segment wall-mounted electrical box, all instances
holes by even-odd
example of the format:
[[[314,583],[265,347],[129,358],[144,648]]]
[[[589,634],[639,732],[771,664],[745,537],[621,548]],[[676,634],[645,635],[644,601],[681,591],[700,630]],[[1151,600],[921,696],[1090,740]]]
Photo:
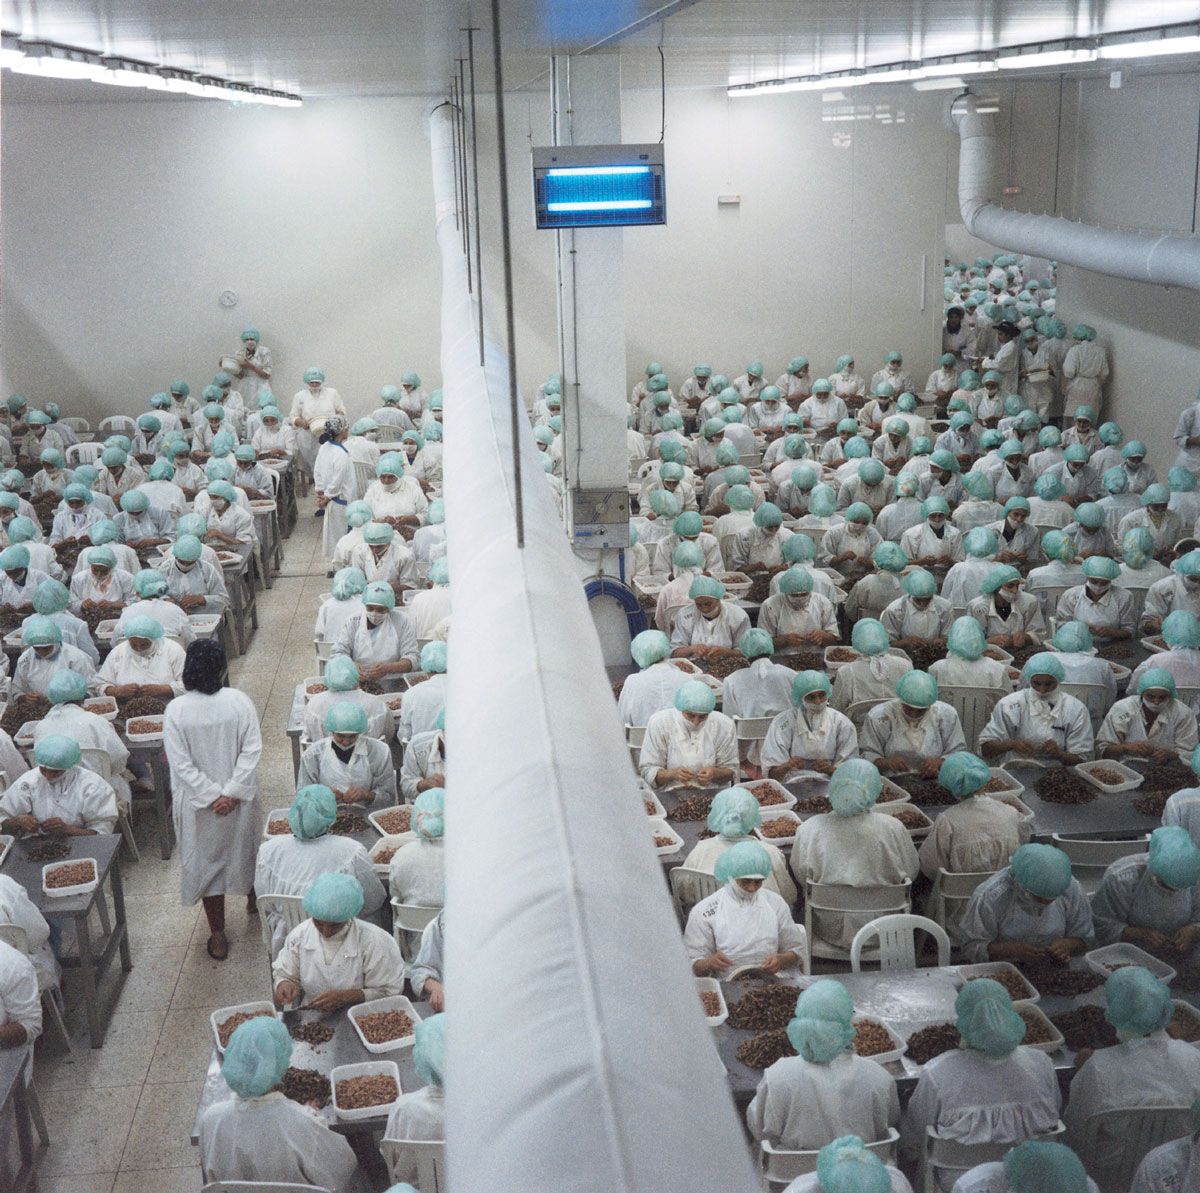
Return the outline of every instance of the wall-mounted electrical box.
[[[586,227],[666,224],[663,144],[535,147],[532,151],[535,219],[538,229],[556,229]]]
[[[586,490],[576,489],[571,492],[571,516],[575,546],[585,548],[629,548],[629,537],[630,498],[627,489],[598,489]]]

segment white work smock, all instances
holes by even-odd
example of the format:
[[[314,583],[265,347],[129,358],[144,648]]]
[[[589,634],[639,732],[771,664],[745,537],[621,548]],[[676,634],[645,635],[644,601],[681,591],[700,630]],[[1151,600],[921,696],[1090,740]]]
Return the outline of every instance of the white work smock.
[[[428,840],[419,836],[400,847],[393,856],[389,866],[388,881],[392,898],[401,903],[429,907],[442,907],[445,896],[445,860],[444,837]]]
[[[1010,605],[1008,617],[1002,617],[998,611],[995,594],[984,594],[969,602],[966,607],[966,615],[973,617],[983,628],[986,637],[1024,633],[1040,643],[1045,637],[1047,631],[1040,603],[1035,595],[1021,591]]]
[[[1175,680],[1178,688],[1187,688],[1200,687],[1200,649],[1179,647],[1151,655],[1134,670],[1126,688],[1135,692],[1143,673],[1152,668],[1160,668],[1169,671]]]
[[[298,788],[314,784],[323,784],[336,792],[357,786],[369,791],[378,799],[395,800],[395,770],[389,746],[381,740],[362,734],[357,740],[346,762],[338,756],[333,738],[328,735],[307,748],[302,756],[297,782]]]
[[[900,497],[884,508],[873,525],[883,540],[899,543],[901,536],[908,530],[923,523],[925,519],[921,511],[921,501],[915,497]]]
[[[1147,730],[1140,693],[1118,700],[1108,711],[1096,736],[1096,754],[1101,757],[1106,745],[1148,742],[1157,749],[1174,750],[1182,762],[1189,765],[1197,743],[1197,714],[1180,700],[1174,698],[1157,714],[1152,725]]]
[[[121,641],[114,646],[98,673],[98,680],[101,690],[109,686],[138,685],[169,685],[176,696],[183,694],[182,674],[186,653],[179,644],[163,637],[153,641],[150,650],[143,655],[134,651],[128,641]]]
[[[984,655],[972,661],[952,653],[930,665],[928,671],[940,686],[986,688],[994,688],[1006,693],[1013,691],[1013,682],[1005,665]]]
[[[444,672],[431,674],[428,679],[406,691],[403,696],[397,731],[401,740],[410,740],[417,735],[435,729],[438,717],[445,707],[447,700],[448,677]]]
[[[950,601],[937,595],[933,596],[924,610],[918,607],[911,595],[906,593],[885,607],[878,617],[892,641],[904,638],[917,638],[928,640],[947,637],[952,618],[952,607]]]
[[[681,712],[673,707],[654,714],[649,720],[640,756],[639,769],[642,776],[651,787],[656,786],[657,773],[663,769],[719,767],[732,769],[736,773],[738,765],[738,749],[732,719],[721,713],[711,712],[700,726],[695,726],[686,720]],[[677,782],[671,782],[668,787],[682,786]]]
[[[407,616],[398,609],[392,609],[379,626],[371,626],[365,613],[348,617],[343,624],[331,652],[331,657],[349,656],[360,668],[378,663],[389,663],[408,658],[414,671],[418,666],[418,655],[416,637]]]
[[[385,487],[379,479],[373,480],[366,490],[362,499],[371,506],[375,519],[381,522],[385,519],[415,516],[424,521],[428,510],[428,500],[418,481],[408,474],[397,478],[395,485],[390,488]]]
[[[185,649],[196,637],[194,629],[186,613],[176,603],[163,599],[152,599],[137,600],[123,610],[114,632],[114,640],[124,639],[125,627],[131,618],[142,616],[151,617],[162,625],[165,634],[180,638],[180,643]]]
[[[167,581],[169,595],[177,600],[187,596],[199,595],[205,598],[205,603],[192,611],[198,614],[221,615],[229,605],[229,597],[222,569],[217,563],[202,557],[186,570],[181,569],[173,557],[159,564],[158,569]]]
[[[939,537],[926,521],[904,531],[900,539],[900,546],[911,561],[927,557],[935,557],[941,560],[941,566],[947,567],[964,559],[965,553],[962,544],[962,534],[954,526],[947,523],[943,525],[943,533]]]
[[[1064,381],[1064,413],[1067,418],[1073,417],[1075,410],[1082,405],[1089,405],[1099,417],[1103,407],[1103,384],[1111,374],[1105,349],[1093,341],[1082,341],[1074,345],[1068,350],[1062,366],[1062,374]]]
[[[97,582],[86,562],[76,568],[70,583],[70,607],[73,613],[79,614],[83,604],[87,600],[124,605],[134,600],[136,595],[131,574],[120,568],[113,568],[103,582]]]
[[[327,691],[313,696],[305,706],[304,719],[304,736],[309,744],[323,740],[329,736],[324,727],[325,716],[334,704],[345,702],[352,703],[362,708],[368,717],[367,736],[388,742],[394,735],[394,724],[391,712],[382,698],[359,688],[343,691]]]
[[[420,793],[417,789],[419,783],[438,775],[444,776],[446,764],[446,748],[444,730],[435,730],[417,736],[410,741],[404,752],[400,775],[401,792],[405,802],[412,802]]]
[[[1200,888],[1196,885],[1179,890],[1168,888],[1150,872],[1148,853],[1138,853],[1119,859],[1107,867],[1098,888],[1090,898],[1097,945],[1105,945],[1119,941],[1124,930],[1129,927],[1151,929],[1171,937],[1178,929],[1200,921]]]
[[[836,766],[857,755],[858,744],[857,733],[852,723],[840,712],[827,706],[816,713],[802,707],[792,707],[778,714],[772,722],[762,746],[761,760],[764,771],[781,764],[794,756],[809,761],[826,761]]]
[[[846,711],[855,704],[865,700],[886,700],[894,698],[899,680],[913,668],[911,661],[898,655],[880,654],[859,658],[841,667],[834,676],[830,704],[839,711]]]
[[[1079,938],[1090,948],[1094,934],[1093,921],[1087,898],[1077,880],[1072,878],[1065,893],[1046,905],[1039,904],[1017,882],[1010,865],[981,884],[970,898],[957,933],[967,960],[975,964],[989,961],[988,947],[991,943],[1017,941],[1044,947],[1064,938]]]
[[[996,872],[1008,865],[1014,852],[1031,838],[1032,822],[1007,803],[987,796],[975,795],[949,807],[935,818],[933,828],[922,843],[918,852],[922,872],[932,880],[940,868],[952,873]]]
[[[1182,1193],[1187,1190],[1200,1188],[1200,1133],[1194,1133],[1169,1142],[1151,1150],[1139,1166],[1130,1189],[1130,1193]]]
[[[345,600],[341,600],[331,597],[325,599],[319,608],[314,628],[314,639],[319,642],[336,642],[342,627],[353,616],[363,617],[364,609],[361,595],[354,595]]]
[[[798,1177],[783,1189],[783,1193],[824,1193],[819,1177],[815,1171]],[[905,1176],[897,1168],[890,1164],[885,1164],[885,1170],[890,1182],[890,1187],[888,1193],[913,1193],[912,1187]]]
[[[1130,630],[1134,629],[1133,599],[1128,591],[1113,585],[1100,597],[1094,599],[1089,595],[1086,583],[1069,589],[1060,596],[1055,611],[1055,619],[1059,626],[1071,621],[1080,621],[1091,627],[1093,636],[1104,640],[1103,626],[1118,630]]]
[[[791,694],[795,673],[790,667],[774,663],[768,657],[761,657],[752,661],[749,667],[733,673],[724,680],[722,690],[722,711],[726,716],[754,717],[775,716],[792,707]]]
[[[25,1046],[32,1061],[32,1045],[41,1033],[42,1023],[41,1001],[36,970],[31,960],[5,942],[0,941],[0,1027],[19,1022],[25,1029],[27,1040]]]
[[[845,600],[845,612],[848,624],[853,625],[860,617],[879,618],[885,608],[904,595],[903,582],[897,573],[886,571],[878,571],[865,576],[854,584]]]
[[[750,629],[749,617],[743,609],[727,600],[722,600],[717,614],[711,618],[704,616],[692,600],[681,607],[675,618],[671,633],[670,644],[673,649],[693,645],[715,645],[730,648],[736,648],[743,634]]]
[[[332,990],[362,989],[367,1001],[401,994],[406,968],[398,946],[389,932],[358,919],[347,920],[332,939],[323,938],[309,918],[289,932],[272,968],[274,986],[285,980],[297,983],[302,989],[304,1001],[309,1003],[320,994]]]
[[[20,927],[25,933],[28,951],[27,955],[37,976],[38,988],[44,990],[58,984],[61,974],[61,970],[49,944],[50,929],[46,920],[30,899],[24,888],[11,877],[0,875],[0,925],[6,924]]]
[[[689,914],[684,934],[684,942],[689,962],[694,963],[716,952],[724,953],[735,967],[760,964],[770,954],[792,950],[801,956],[804,946],[804,932],[792,919],[788,906],[780,896],[764,887],[752,894],[743,890],[731,879],[721,889],[697,903]],[[777,977],[784,980],[798,976],[799,966],[790,966],[778,971]]]
[[[117,821],[116,797],[112,787],[97,775],[77,764],[69,768],[53,781],[47,780],[37,766],[20,776],[0,796],[0,821],[22,815],[32,815],[40,822],[57,817],[66,824],[91,830],[99,834],[111,833]]]
[[[795,902],[798,895],[789,871],[787,861],[782,852],[772,842],[759,839],[749,834],[726,839],[720,835],[698,841],[682,864],[687,869],[693,869],[713,874],[718,860],[730,847],[741,842],[749,841],[762,846],[770,857],[771,871],[764,884],[766,888],[779,895],[790,908]]]
[[[1189,526],[1185,528],[1178,513],[1169,508],[1156,520],[1147,507],[1141,507],[1125,515],[1118,524],[1116,539],[1122,543],[1131,529],[1143,528],[1149,530],[1154,540],[1154,551],[1162,551],[1174,547],[1175,543],[1192,531],[1193,527]]]
[[[111,770],[115,780],[124,769],[130,752],[113,727],[112,722],[73,703],[56,704],[45,717],[34,726],[33,737],[35,745],[45,737],[52,735],[65,735],[76,741],[82,750],[94,749],[105,752],[111,760]],[[0,742],[0,765],[3,765],[4,753]]]
[[[721,547],[715,535],[702,532],[693,540],[703,552],[702,570],[716,574],[726,570],[722,556]],[[654,543],[651,571],[665,575],[671,574],[673,568],[672,558],[675,549],[682,540],[677,534],[672,533]]]
[[[444,1090],[438,1085],[427,1085],[420,1089],[402,1095],[390,1112],[384,1136],[388,1140],[438,1141],[444,1139]],[[413,1183],[417,1178],[417,1164],[408,1152],[398,1152],[390,1162],[390,1180],[395,1183]]]
[[[959,1178],[952,1188],[952,1193],[1012,1193],[1012,1189],[1008,1181],[1001,1160],[976,1166]],[[1087,1178],[1087,1193],[1100,1193],[1099,1188],[1092,1179]]]
[[[452,604],[450,586],[443,584],[437,584],[429,589],[423,589],[413,594],[404,608],[418,640],[431,639],[439,636],[437,627],[451,616]]]
[[[624,724],[634,726],[646,726],[654,713],[673,708],[675,691],[695,677],[666,660],[661,660],[643,670],[626,676],[618,703],[618,710]]]
[[[425,984],[428,979],[432,979],[440,983],[444,982],[444,910],[440,910],[434,918],[423,930],[419,949],[409,974],[409,982],[418,999],[425,997]]]
[[[1083,703],[1059,687],[1053,692],[1049,700],[1044,700],[1029,688],[1002,697],[993,710],[990,720],[979,733],[978,742],[980,747],[987,742],[1013,739],[1031,742],[1036,745],[1051,739],[1059,748],[1086,760],[1093,758],[1094,742],[1089,714]],[[1027,756],[1008,751],[998,760],[993,760],[994,765],[1002,766],[1011,761],[1019,761]]]
[[[403,584],[413,588],[421,582],[414,554],[400,535],[396,535],[381,555],[376,555],[374,547],[364,541],[353,548],[350,558],[350,565],[362,571],[368,583],[379,581],[390,584]]]
[[[826,427],[835,426],[838,422],[847,417],[847,409],[845,401],[841,397],[831,394],[809,395],[799,404],[798,411],[804,418],[807,426],[818,431]]]
[[[33,647],[26,647],[18,657],[13,676],[10,695],[15,696],[27,693],[35,693],[44,696],[50,681],[57,672],[64,669],[75,671],[87,680],[89,692],[94,694],[98,687],[96,669],[90,658],[77,648],[63,641],[49,656],[42,658]]]
[[[817,630],[837,635],[838,631],[836,611],[833,603],[827,598],[813,592],[806,594],[788,594],[780,593],[768,597],[760,608],[758,627],[775,638],[786,635],[801,635]],[[803,608],[796,608],[792,603],[794,596],[808,596]]]
[[[938,701],[926,709],[918,722],[910,722],[904,714],[901,700],[895,699],[873,708],[867,713],[859,738],[860,756],[872,762],[902,755],[916,767],[925,759],[944,757],[967,748],[958,714],[951,705]]]
[[[257,711],[249,696],[236,688],[223,688],[213,695],[191,690],[169,702],[164,719],[164,748],[169,766],[176,832],[180,843],[182,865],[181,902],[187,906],[206,896],[244,894],[251,889],[261,824],[256,771],[263,751]],[[214,801],[224,795],[236,801],[237,806],[224,817],[209,810]]]

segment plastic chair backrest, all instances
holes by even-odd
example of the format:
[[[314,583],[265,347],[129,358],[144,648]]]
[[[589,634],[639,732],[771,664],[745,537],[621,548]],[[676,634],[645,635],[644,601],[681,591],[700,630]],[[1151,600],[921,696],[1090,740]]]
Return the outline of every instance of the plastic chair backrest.
[[[1005,692],[999,689],[938,684],[938,699],[952,706],[958,714],[968,750],[976,750],[979,734],[989,721],[996,704]]]
[[[112,760],[107,751],[96,748],[81,748],[81,759],[80,764],[90,771],[109,781],[112,775]]]
[[[76,416],[61,418],[59,421],[78,434],[86,434],[91,432],[91,423],[85,418]]]
[[[85,442],[68,446],[65,451],[64,457],[69,468],[84,464],[93,464],[98,460],[104,450],[102,442]]]
[[[436,916],[440,908],[400,903],[394,897],[391,901],[393,930],[393,937],[406,962],[414,960],[419,949],[420,937],[424,929]]]
[[[1062,691],[1074,696],[1084,704],[1087,709],[1094,733],[1098,730],[1106,713],[1110,695],[1106,686],[1102,684],[1064,682],[1060,686]]]
[[[1057,586],[1036,587],[1028,589],[1031,594],[1037,597],[1041,604],[1043,616],[1047,618],[1055,615],[1058,603],[1063,594],[1076,585],[1055,585]]]
[[[273,962],[275,955],[272,942],[272,930],[268,912],[275,912],[283,921],[285,935],[308,918],[302,907],[302,897],[278,894],[258,894],[257,901],[263,938],[269,962]]]
[[[877,706],[888,702],[888,698],[877,698],[857,701],[848,707],[845,714],[854,726],[857,732],[861,733],[868,713]]]
[[[400,442],[403,437],[403,430],[399,427],[393,426],[389,424],[379,424],[377,432],[377,442]]]
[[[1070,837],[1052,833],[1051,842],[1066,853],[1071,861],[1072,874],[1082,885],[1086,893],[1092,893],[1097,888],[1108,866],[1121,858],[1149,851],[1149,834],[1129,840],[1105,840]]]
[[[774,716],[758,717],[733,717],[737,741],[756,742],[764,740],[771,725],[774,720]]]
[[[380,1150],[389,1171],[393,1171],[393,1163],[398,1154],[408,1153],[409,1157],[416,1161],[417,1175],[416,1187],[423,1193],[446,1193],[445,1162],[445,1145],[443,1141],[398,1140],[384,1138],[380,1144]]]
[[[777,1148],[765,1139],[760,1142],[760,1155],[762,1171],[767,1181],[779,1184],[787,1184],[801,1176],[815,1172],[818,1149],[793,1151]],[[886,1164],[894,1161],[899,1139],[899,1131],[895,1128],[889,1128],[886,1136],[880,1140],[865,1143],[866,1150],[873,1152]]]
[[[976,888],[993,875],[996,871],[953,873],[940,868],[934,879],[927,907],[930,917],[949,932],[960,921],[965,908]]]
[[[136,421],[131,417],[123,415],[113,415],[102,419],[98,425],[98,434],[103,438],[116,434],[122,434],[133,440],[138,431]]]
[[[902,884],[857,887],[808,881],[805,889],[804,926],[811,955],[829,958],[849,959],[849,951],[822,939],[813,931],[813,912],[874,912],[873,919],[883,915],[909,913],[911,909],[911,881],[906,879]]]
[[[1178,699],[1194,712],[1197,712],[1200,707],[1200,687],[1186,686],[1181,686],[1177,685],[1176,694]]]
[[[368,487],[376,479],[374,467],[368,462],[353,460],[358,499],[362,499]]]
[[[1130,1188],[1134,1174],[1148,1152],[1164,1143],[1190,1134],[1194,1131],[1189,1108],[1178,1106],[1134,1107],[1105,1111],[1089,1117],[1084,1124],[1078,1154],[1087,1162],[1087,1158],[1094,1155],[1101,1136],[1107,1144],[1117,1143],[1121,1150],[1119,1161],[1103,1170],[1088,1171],[1103,1193],[1123,1193]]]
[[[29,948],[27,934],[21,926],[16,924],[0,923],[0,941],[4,942],[22,954],[28,956]]]
[[[958,1175],[981,1164],[999,1161],[1014,1145],[1013,1141],[998,1143],[991,1142],[968,1145],[938,1136],[933,1126],[926,1128],[923,1193],[936,1193],[940,1186],[936,1176],[937,1170],[947,1170]],[[1064,1134],[1065,1126],[1060,1120],[1052,1131],[1035,1136],[1036,1139],[1053,1141]]]
[[[948,966],[950,962],[950,940],[944,929],[932,919],[912,914],[893,914],[877,918],[857,931],[851,945],[850,956],[852,971],[858,972],[861,967],[862,954],[868,942],[878,937],[878,959],[881,970],[896,968],[914,969],[918,966],[915,939],[916,931],[923,931],[932,936],[938,947],[938,966]]]
[[[331,1193],[323,1186],[287,1182],[231,1181],[214,1181],[204,1184],[200,1193]]]
[[[685,923],[692,908],[705,898],[719,890],[722,885],[714,874],[681,866],[673,868],[669,871],[669,881],[673,901],[680,917]]]
[[[634,726],[626,724],[625,727],[625,733],[626,743],[631,746],[640,747],[644,741],[646,730],[646,726]]]

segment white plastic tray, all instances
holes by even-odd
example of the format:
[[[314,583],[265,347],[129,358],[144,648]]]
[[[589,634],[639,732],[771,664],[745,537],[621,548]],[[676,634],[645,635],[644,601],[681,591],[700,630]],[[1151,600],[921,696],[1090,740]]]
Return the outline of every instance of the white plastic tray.
[[[374,1118],[386,1118],[403,1092],[398,1066],[393,1061],[374,1061],[334,1067],[329,1075],[332,1089],[332,1103],[338,1119],[342,1121],[357,1121]],[[394,1078],[397,1088],[397,1098],[393,1101],[359,1109],[345,1109],[339,1106],[337,1100],[337,1090],[339,1081],[355,1077],[380,1075],[384,1074]]]
[[[1040,1022],[1042,1026],[1052,1034],[1051,1039],[1041,1042],[1030,1042],[1025,1046],[1048,1053],[1052,1053],[1063,1047],[1065,1040],[1062,1034],[1054,1025],[1040,1008],[1028,1001],[1022,1001],[1013,1008],[1023,1015],[1027,1015]]]
[[[778,837],[769,837],[762,833],[761,828],[756,828],[753,833],[762,841],[773,845],[781,849],[792,846],[803,820],[794,812],[789,809],[778,809],[771,807],[762,811],[762,820],[764,824],[770,820],[788,820],[794,827],[789,835]]]
[[[99,883],[98,868],[93,858],[68,858],[42,866],[42,887],[44,895],[51,898],[56,897],[77,896],[90,893],[98,887]],[[76,864],[81,861],[91,861],[95,877],[89,881],[65,887],[52,888],[47,885],[47,876],[65,866]]]
[[[412,1047],[415,1041],[415,1026],[421,1019],[409,999],[403,996],[391,996],[366,1002],[350,1007],[347,1013],[349,1020],[365,1049],[373,1053],[380,1054]],[[391,1010],[401,1011],[413,1021],[414,1032],[406,1036],[380,1044],[374,1044],[367,1041],[362,1032],[358,1020],[363,1016]]]
[[[134,721],[144,720],[157,721],[159,726],[157,731],[145,733],[137,733],[126,730],[126,737],[130,742],[141,743],[157,742],[163,740],[163,722],[164,718],[162,714],[152,716],[143,717],[139,716],[129,718],[127,725]]]
[[[1200,1021],[1200,1010],[1181,999],[1172,999],[1173,1003],[1176,1008],[1181,1010],[1195,1021]],[[1187,1041],[1191,1046],[1200,1050],[1200,1039],[1192,1041]]]
[[[985,793],[990,797],[997,798],[1007,795],[1018,797],[1024,792],[1024,785],[1006,770],[1000,767],[989,767],[991,777],[999,779],[1007,785],[1003,791],[993,791]]]
[[[382,879],[386,879],[390,869],[390,861],[382,862],[376,860],[378,854],[389,848],[398,849],[417,838],[415,831],[403,834],[386,835],[373,844],[368,853],[377,875]]]
[[[99,716],[111,722],[116,719],[118,712],[117,703],[113,697],[103,696],[84,699],[82,706],[84,710]]]
[[[903,1037],[898,1034],[891,1025],[875,1015],[855,1014],[852,1018],[852,1023],[856,1024],[868,1020],[885,1028],[894,1043],[894,1049],[884,1052],[875,1054],[865,1058],[883,1065],[899,1059],[906,1052],[907,1044]]]
[[[1014,656],[1010,653],[995,645],[990,643],[985,646],[984,653],[984,657],[994,658],[1006,665],[1011,664],[1013,660]]]
[[[1140,643],[1145,649],[1151,653],[1163,653],[1168,649],[1164,641],[1161,637],[1146,637],[1140,639]]]
[[[924,824],[918,827],[913,828],[905,826],[910,838],[916,839],[926,836],[932,830],[933,822],[921,809],[910,803],[897,802],[879,803],[873,806],[872,811],[887,815],[895,816],[904,811],[914,812],[924,820]]]
[[[683,840],[668,823],[665,819],[654,817],[647,817],[651,838],[660,837],[668,837],[675,843],[669,846],[655,846],[655,851],[659,857],[671,856],[679,852],[684,844]]]
[[[325,684],[323,676],[309,676],[302,681],[302,693],[305,704],[316,695],[325,694],[321,692],[310,693],[307,687],[311,684]]]
[[[715,578],[725,586],[727,597],[734,598],[746,597],[753,585],[753,580],[743,573],[737,572],[716,574]]]
[[[881,776],[882,782],[881,796],[875,807],[886,805],[894,806],[912,804],[911,795],[901,786],[885,776]],[[890,792],[894,798],[887,800],[883,799],[883,792]]]
[[[119,619],[106,619],[99,622],[94,635],[98,641],[106,642],[112,644]]]
[[[717,995],[720,1001],[720,1013],[715,1016],[705,1016],[706,1022],[709,1026],[715,1028],[724,1024],[728,1016],[728,1008],[720,983],[717,979],[709,977],[696,977],[695,982],[698,993],[713,993]]]
[[[13,738],[13,742],[18,748],[25,749],[32,747],[34,744],[34,735],[37,725],[41,722],[35,721],[27,721],[20,726]]]
[[[994,961],[982,963],[958,965],[957,970],[964,983],[970,979],[982,977],[993,977],[999,972],[1007,972],[1015,974],[1023,983],[1027,993],[1023,998],[1014,1001],[1023,1002],[1036,1002],[1040,1000],[1041,994],[1014,964],[1004,961]]]
[[[1133,790],[1143,783],[1144,777],[1136,771],[1116,761],[1106,759],[1077,764],[1073,768],[1085,781],[1105,794],[1117,794]],[[1108,770],[1122,775],[1122,781],[1115,784],[1104,783],[1096,774],[1096,770]]]
[[[633,588],[641,595],[649,597],[656,597],[666,585],[669,579],[666,575],[655,573],[643,573],[633,579]]]
[[[1110,965],[1129,963],[1144,967],[1168,985],[1176,976],[1176,970],[1162,961],[1129,942],[1118,942],[1084,953],[1084,960],[1092,970],[1107,979],[1113,971],[1107,967]]]
[[[220,1041],[219,1028],[227,1019],[238,1013],[248,1013],[260,1011],[269,1011],[275,1018],[282,1018],[281,1013],[277,1011],[273,1004],[268,1001],[260,1001],[221,1008],[211,1013],[210,1020],[215,1046],[219,1054],[223,1055],[225,1050]]]
[[[398,835],[402,835],[389,830],[380,823],[379,817],[383,816],[391,812],[396,811],[398,807],[407,807],[410,813],[410,827],[411,825],[411,805],[399,805],[389,808],[384,808],[368,814],[367,818],[369,822],[381,836]]]
[[[764,782],[770,785],[776,792],[784,797],[782,802],[766,805],[760,805],[764,814],[771,812],[780,811],[794,808],[797,798],[784,786],[776,780],[766,778],[764,779],[750,780],[742,784],[749,790]]]
[[[656,794],[639,791],[639,794],[644,801],[643,806],[647,803],[653,804],[653,810],[647,812],[647,815],[663,819],[666,817],[666,811]]]
[[[289,834],[271,834],[268,830],[270,825],[274,822],[282,820],[286,823],[289,809],[287,808],[272,809],[268,814],[264,823],[263,832],[263,840],[270,840],[275,838],[273,837]],[[291,832],[289,825],[289,833]]]
[[[825,672],[831,676],[835,675],[838,670],[852,661],[856,661],[861,655],[851,647],[844,644],[836,644],[831,646],[827,646],[824,651]],[[830,658],[830,653],[834,650],[844,650],[852,652],[855,656],[855,660],[834,660]]]

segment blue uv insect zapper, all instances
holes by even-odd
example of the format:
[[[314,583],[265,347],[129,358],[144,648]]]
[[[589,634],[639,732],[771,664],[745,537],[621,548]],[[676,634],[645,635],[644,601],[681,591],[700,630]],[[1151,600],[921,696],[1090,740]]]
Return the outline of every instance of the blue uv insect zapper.
[[[536,227],[556,229],[579,227],[626,226],[665,223],[665,185],[662,145],[562,146],[533,149],[533,160]]]

